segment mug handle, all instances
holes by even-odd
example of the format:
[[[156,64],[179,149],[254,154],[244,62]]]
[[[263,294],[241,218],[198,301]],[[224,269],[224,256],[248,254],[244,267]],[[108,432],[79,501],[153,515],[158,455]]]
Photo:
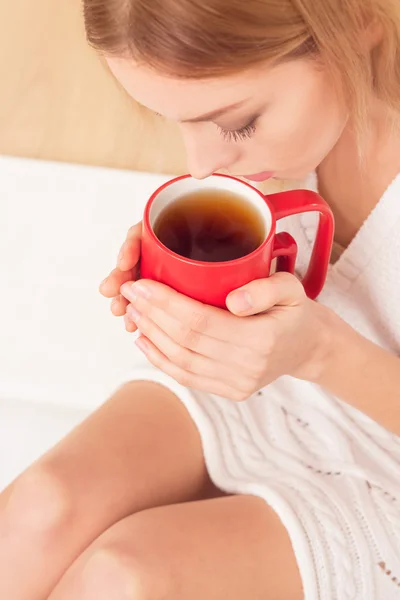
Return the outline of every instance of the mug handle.
[[[302,213],[311,212],[318,212],[320,216],[317,233],[308,269],[302,281],[307,296],[311,299],[315,299],[320,293],[326,280],[332,248],[334,233],[334,216],[328,204],[315,192],[308,190],[296,190],[267,195],[267,199],[273,205],[276,220]],[[283,238],[281,234],[277,234],[273,255],[278,257],[278,270],[286,270],[294,274],[294,267],[297,251],[292,249],[294,240],[291,236]]]
[[[298,248],[296,242],[292,236],[286,232],[282,232],[275,235],[274,245],[272,259],[277,258],[276,272],[285,271],[294,274]]]

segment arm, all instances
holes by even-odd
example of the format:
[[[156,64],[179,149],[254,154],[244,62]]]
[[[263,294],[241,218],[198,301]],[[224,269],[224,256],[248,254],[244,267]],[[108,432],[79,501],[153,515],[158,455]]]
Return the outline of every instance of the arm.
[[[320,385],[333,394],[369,416],[396,435],[400,435],[400,358],[376,345],[359,334],[331,311],[326,313],[329,333],[329,350],[324,368],[314,382]]]

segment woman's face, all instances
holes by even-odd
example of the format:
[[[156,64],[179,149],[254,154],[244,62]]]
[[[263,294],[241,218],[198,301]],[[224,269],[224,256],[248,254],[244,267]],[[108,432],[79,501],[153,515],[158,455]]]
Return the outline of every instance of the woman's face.
[[[198,80],[170,78],[126,59],[108,58],[109,67],[121,84],[134,99],[151,110],[179,124],[187,150],[189,170],[194,177],[202,178],[220,170],[236,176],[243,176],[257,182],[272,176],[278,179],[301,179],[317,168],[337,143],[347,122],[347,110],[340,93],[336,92],[333,77],[319,65],[309,60],[297,60],[270,67],[260,66],[247,72],[221,78]]]

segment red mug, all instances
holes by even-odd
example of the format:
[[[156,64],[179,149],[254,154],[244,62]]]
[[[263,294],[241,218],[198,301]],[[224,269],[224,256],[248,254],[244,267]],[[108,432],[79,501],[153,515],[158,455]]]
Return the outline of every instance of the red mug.
[[[308,270],[302,282],[308,298],[314,299],[319,295],[325,282],[332,248],[334,229],[334,218],[329,206],[317,193],[306,190],[289,191],[270,195],[265,195],[249,184],[230,176],[215,174],[201,181],[196,180],[189,175],[182,176],[169,181],[154,192],[146,205],[143,223],[140,277],[160,282],[189,297],[209,305],[226,308],[226,299],[229,293],[254,280],[269,277],[273,259],[277,259],[276,271],[287,271],[294,274],[297,254],[297,245],[292,236],[287,233],[276,233],[276,221],[287,216],[313,211],[319,212],[320,216],[317,234]],[[183,195],[202,189],[223,189],[237,194],[255,206],[264,222],[266,234],[263,243],[252,253],[235,260],[223,262],[202,262],[186,258],[175,253],[162,244],[153,232],[153,226],[159,214],[167,205]]]

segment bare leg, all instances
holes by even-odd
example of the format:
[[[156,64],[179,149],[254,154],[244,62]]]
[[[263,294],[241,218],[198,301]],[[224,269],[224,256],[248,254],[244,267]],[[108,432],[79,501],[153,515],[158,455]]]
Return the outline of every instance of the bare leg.
[[[199,435],[185,408],[171,392],[159,385],[145,382],[135,382],[125,386],[98,410],[33,465],[0,495],[0,598],[6,600],[45,600],[65,571],[86,547],[105,530],[124,517],[146,508],[191,500],[211,495],[213,489],[205,469]]]
[[[301,600],[303,596],[300,576],[287,532],[273,511],[260,499],[248,495],[210,500],[153,509],[128,517],[105,532],[83,554],[69,570],[51,595],[49,600],[198,600]]]

